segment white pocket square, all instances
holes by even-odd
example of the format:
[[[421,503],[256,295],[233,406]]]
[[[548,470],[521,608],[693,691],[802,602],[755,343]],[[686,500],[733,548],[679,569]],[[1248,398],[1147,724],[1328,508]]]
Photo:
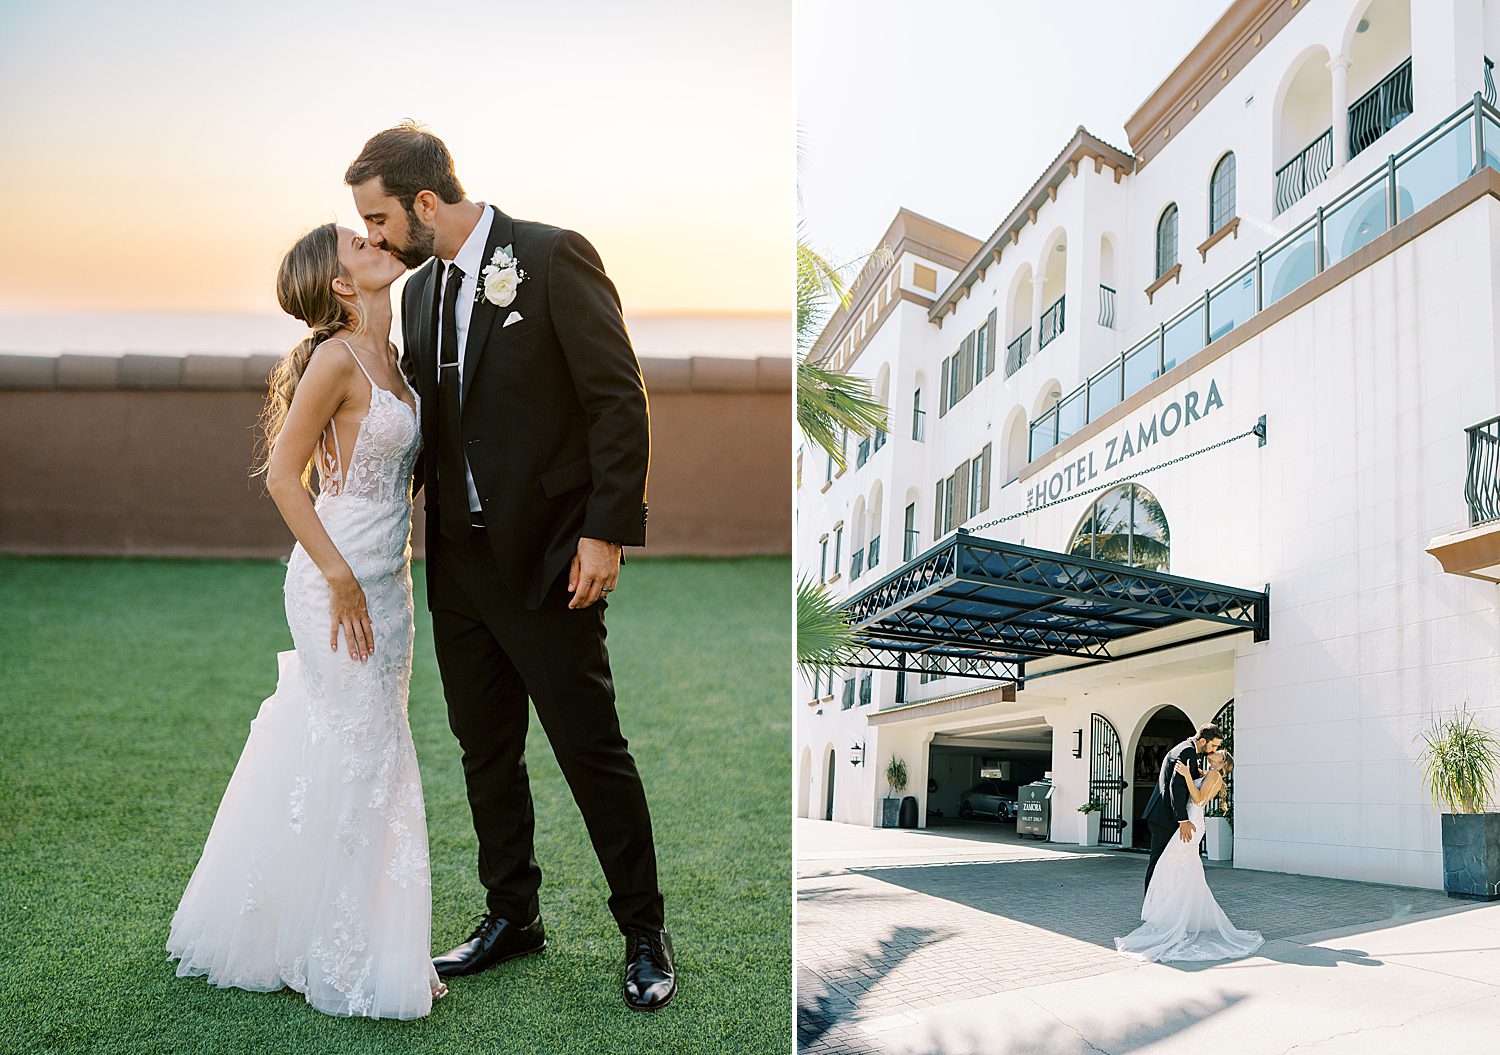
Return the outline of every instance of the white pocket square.
[[[501,327],[504,328],[514,323],[522,321],[523,317],[518,311],[512,311],[506,318]]]

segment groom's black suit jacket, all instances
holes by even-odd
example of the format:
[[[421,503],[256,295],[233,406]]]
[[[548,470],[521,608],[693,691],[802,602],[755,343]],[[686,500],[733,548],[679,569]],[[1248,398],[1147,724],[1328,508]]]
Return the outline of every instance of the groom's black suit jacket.
[[[1181,774],[1176,773],[1174,768],[1169,781],[1169,795],[1165,798],[1161,795],[1159,779],[1153,786],[1153,791],[1144,809],[1144,816],[1150,826],[1160,828],[1175,828],[1180,822],[1188,819],[1188,804],[1190,800],[1186,780]],[[1186,748],[1176,754],[1176,758],[1190,767],[1196,781],[1202,774],[1195,745],[1190,743]]]
[[[555,578],[571,561],[581,536],[631,545],[646,544],[649,411],[641,370],[625,329],[619,297],[594,248],[578,232],[511,218],[496,208],[485,244],[483,260],[488,264],[497,246],[510,246],[525,276],[512,303],[501,309],[481,296],[473,306],[464,349],[460,424],[463,445],[485,516],[486,532],[502,577],[517,585],[527,609],[537,609]],[[425,485],[428,546],[439,532],[437,334],[441,264],[433,258],[411,276],[402,295],[403,344],[401,367],[422,399],[423,450],[414,471],[414,491]],[[520,312],[521,321],[503,325],[512,312]]]

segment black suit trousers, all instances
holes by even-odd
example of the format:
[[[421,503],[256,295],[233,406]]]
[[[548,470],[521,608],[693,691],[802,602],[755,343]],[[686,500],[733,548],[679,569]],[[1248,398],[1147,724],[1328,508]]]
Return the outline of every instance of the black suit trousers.
[[[477,527],[460,543],[429,531],[427,566],[435,647],[452,731],[460,743],[467,791],[479,846],[478,871],[490,912],[525,924],[538,915],[541,872],[533,849],[534,813],[525,759],[530,697],[582,816],[611,891],[609,907],[619,926],[664,926],[650,816],[642,783],[619,724],[605,638],[605,597],[584,609],[568,609],[567,568],[551,584],[539,609],[525,609],[519,588],[500,577],[484,528]]]

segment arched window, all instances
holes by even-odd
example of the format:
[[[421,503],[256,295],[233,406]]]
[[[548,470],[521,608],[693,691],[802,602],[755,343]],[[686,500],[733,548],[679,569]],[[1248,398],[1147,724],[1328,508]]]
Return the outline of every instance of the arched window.
[[[1159,219],[1156,240],[1156,276],[1159,278],[1177,264],[1178,224],[1178,211],[1175,203],[1168,206]]]
[[[1068,553],[1164,572],[1168,570],[1170,543],[1169,527],[1161,505],[1150,492],[1138,484],[1127,483],[1100,493],[1076,528],[1068,549]]]
[[[1230,152],[1223,156],[1214,169],[1210,186],[1210,234],[1216,232],[1236,216],[1236,161],[1234,153]]]

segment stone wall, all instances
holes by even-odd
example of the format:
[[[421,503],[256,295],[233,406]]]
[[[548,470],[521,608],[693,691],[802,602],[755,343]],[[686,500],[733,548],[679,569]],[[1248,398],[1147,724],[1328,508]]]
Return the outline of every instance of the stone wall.
[[[0,552],[34,554],[285,557],[295,541],[258,477],[250,478],[255,422],[275,355],[0,355]],[[785,357],[641,359],[650,404],[652,448],[647,497],[651,510],[647,547],[628,551],[629,556],[790,553],[791,361]],[[412,538],[416,555],[424,553],[421,495]]]

